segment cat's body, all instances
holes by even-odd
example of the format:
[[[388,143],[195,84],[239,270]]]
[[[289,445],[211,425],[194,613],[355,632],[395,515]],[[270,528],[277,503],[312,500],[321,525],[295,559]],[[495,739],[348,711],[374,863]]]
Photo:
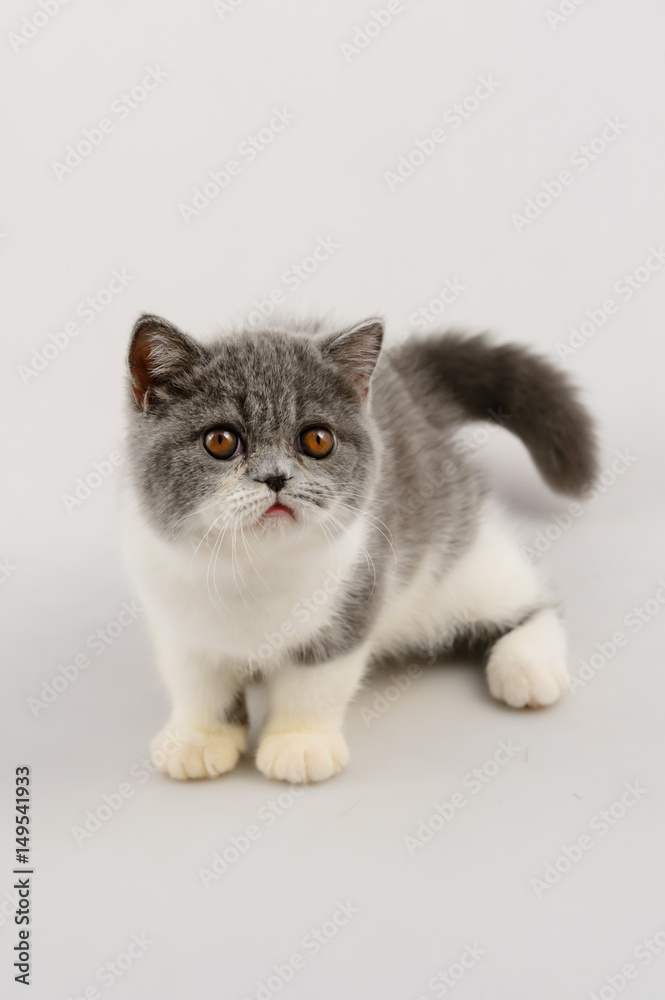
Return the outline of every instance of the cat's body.
[[[567,682],[563,628],[545,591],[459,444],[459,430],[467,419],[495,419],[524,439],[548,482],[561,489],[579,491],[594,474],[594,450],[589,421],[562,375],[520,347],[490,347],[482,338],[438,337],[379,355],[382,330],[375,320],[338,334],[297,329],[232,334],[204,348],[153,316],[138,322],[129,354],[133,391],[130,422],[131,496],[127,512],[126,548],[148,614],[159,664],[174,702],[172,721],[154,745],[162,748],[175,727],[181,739],[161,760],[174,777],[212,777],[233,767],[245,744],[244,684],[260,674],[269,686],[270,709],[256,764],[268,776],[294,781],[321,780],[341,769],[348,755],[341,730],[345,708],[374,659],[416,647],[443,648],[462,632],[478,633],[495,640],[487,665],[491,693],[515,706],[547,704],[555,700]],[[237,442],[235,454],[220,453]]]

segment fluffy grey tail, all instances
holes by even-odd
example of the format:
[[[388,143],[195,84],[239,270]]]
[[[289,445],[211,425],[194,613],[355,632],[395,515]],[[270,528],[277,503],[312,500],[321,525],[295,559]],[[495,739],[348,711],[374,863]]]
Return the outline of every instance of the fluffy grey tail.
[[[445,394],[455,403],[465,419],[494,421],[520,438],[528,448],[535,463],[546,482],[557,491],[578,495],[594,478],[597,470],[597,451],[593,423],[566,374],[547,360],[518,344],[492,345],[485,335],[466,337],[453,332],[407,343],[395,362],[419,397]]]

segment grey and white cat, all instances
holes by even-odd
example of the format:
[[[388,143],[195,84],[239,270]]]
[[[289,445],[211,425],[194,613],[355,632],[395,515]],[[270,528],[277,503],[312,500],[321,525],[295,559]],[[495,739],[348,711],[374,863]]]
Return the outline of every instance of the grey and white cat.
[[[173,701],[172,719],[152,743],[173,778],[215,777],[233,768],[246,746],[245,684],[260,676],[268,687],[269,711],[255,757],[264,775],[293,782],[319,781],[334,775],[347,763],[348,751],[342,731],[345,710],[375,659],[414,648],[443,649],[462,635],[482,636],[488,643],[487,677],[492,695],[514,707],[549,705],[567,685],[565,634],[557,610],[460,446],[460,428],[469,420],[496,420],[523,440],[546,481],[555,489],[578,494],[595,475],[596,451],[592,424],[565,376],[542,358],[517,345],[493,346],[484,336],[436,335],[381,352],[383,326],[374,318],[338,332],[306,325],[230,333],[204,346],[160,318],[145,315],[135,325],[129,352],[129,500],[126,517],[126,549],[151,628],[158,663]]]

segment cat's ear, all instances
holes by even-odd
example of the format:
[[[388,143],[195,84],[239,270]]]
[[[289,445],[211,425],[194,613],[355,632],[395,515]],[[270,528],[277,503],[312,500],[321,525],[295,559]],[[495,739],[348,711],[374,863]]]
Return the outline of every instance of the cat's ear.
[[[320,348],[325,357],[336,364],[343,373],[353,384],[362,398],[367,396],[370,380],[379,358],[383,337],[383,324],[378,318],[370,318],[346,330],[324,338]]]
[[[204,352],[202,347],[167,321],[155,316],[144,314],[136,323],[132,332],[128,357],[128,361],[132,392],[138,406],[145,410],[161,396],[168,394],[169,388],[176,389],[182,385],[182,375],[187,372],[196,361],[202,359]]]

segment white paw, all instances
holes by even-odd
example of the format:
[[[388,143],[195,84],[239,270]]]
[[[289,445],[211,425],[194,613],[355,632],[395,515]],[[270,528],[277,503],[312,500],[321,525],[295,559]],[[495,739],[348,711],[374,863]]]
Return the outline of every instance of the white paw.
[[[293,783],[301,783],[324,780],[338,773],[348,761],[348,749],[343,736],[338,732],[290,732],[266,735],[261,741],[257,751],[256,762],[260,771],[269,778],[283,780]]]
[[[545,706],[554,703],[568,686],[569,678],[566,666],[564,637],[561,625],[552,611],[544,611],[522,626],[509,633],[496,643],[491,653],[487,667],[487,674],[490,691],[494,697],[516,708]]]
[[[245,731],[240,727],[227,725],[217,730],[209,730],[201,728],[176,726],[170,723],[151,742],[151,752],[154,763],[163,772],[179,780],[207,778],[214,778],[232,769],[236,765],[241,751],[245,749],[246,743]]]

